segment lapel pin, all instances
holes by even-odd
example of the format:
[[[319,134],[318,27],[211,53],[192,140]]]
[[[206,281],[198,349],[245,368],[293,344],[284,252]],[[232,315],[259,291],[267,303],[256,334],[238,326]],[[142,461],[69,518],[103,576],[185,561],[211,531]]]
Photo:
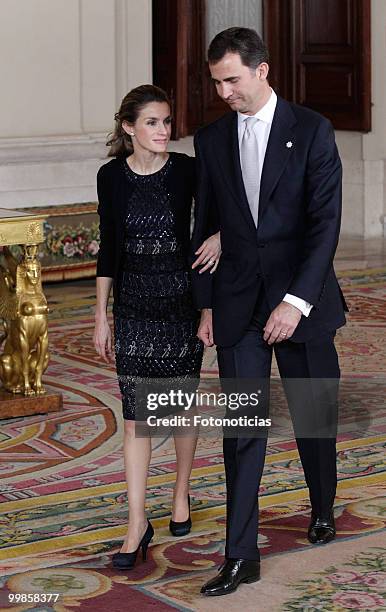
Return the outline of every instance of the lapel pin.
[[[291,148],[293,145],[294,144],[290,141],[289,140],[286,144],[287,149],[288,148]]]

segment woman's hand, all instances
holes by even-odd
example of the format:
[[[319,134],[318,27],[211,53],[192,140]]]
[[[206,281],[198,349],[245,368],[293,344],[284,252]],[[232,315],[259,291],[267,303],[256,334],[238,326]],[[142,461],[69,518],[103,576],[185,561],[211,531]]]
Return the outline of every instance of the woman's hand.
[[[216,271],[221,254],[221,248],[220,231],[206,239],[195,253],[198,256],[192,265],[192,269],[200,265],[204,266],[199,270],[199,274],[201,274],[209,269],[211,274]]]
[[[107,363],[112,362],[112,336],[110,327],[106,316],[102,317],[103,318],[96,317],[95,322],[95,326],[93,338],[94,346],[99,356]]]

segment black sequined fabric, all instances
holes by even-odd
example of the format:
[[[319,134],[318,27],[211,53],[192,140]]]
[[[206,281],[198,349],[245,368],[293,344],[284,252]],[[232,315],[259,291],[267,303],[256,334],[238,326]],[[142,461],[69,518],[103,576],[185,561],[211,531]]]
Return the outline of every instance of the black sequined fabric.
[[[161,170],[151,175],[139,175],[133,172],[123,159],[122,163],[127,179],[133,183],[133,189],[127,205],[123,251],[121,255],[117,294],[114,298],[114,319],[116,366],[122,398],[124,419],[135,420],[136,416],[135,388],[138,382],[160,378],[170,378],[175,381],[199,378],[202,361],[203,346],[197,335],[199,312],[193,307],[187,254],[176,237],[174,217],[171,205],[171,195],[167,191],[165,180],[173,162],[171,155]]]

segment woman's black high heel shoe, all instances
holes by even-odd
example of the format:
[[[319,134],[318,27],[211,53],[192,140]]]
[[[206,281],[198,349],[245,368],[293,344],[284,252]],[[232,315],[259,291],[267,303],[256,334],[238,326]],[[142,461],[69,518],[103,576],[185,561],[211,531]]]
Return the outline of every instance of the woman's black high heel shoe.
[[[139,549],[142,548],[142,557],[145,562],[147,554],[147,549],[150,542],[154,535],[154,530],[149,520],[148,521],[148,525],[146,531],[139,544],[137,549],[135,551],[127,553],[117,553],[112,556],[112,563],[114,568],[121,569],[131,569],[134,567]]]
[[[190,512],[190,497],[188,494],[189,516],[186,521],[178,522],[170,520],[169,525],[169,529],[173,536],[177,536],[177,537],[186,535],[190,532],[192,524]]]

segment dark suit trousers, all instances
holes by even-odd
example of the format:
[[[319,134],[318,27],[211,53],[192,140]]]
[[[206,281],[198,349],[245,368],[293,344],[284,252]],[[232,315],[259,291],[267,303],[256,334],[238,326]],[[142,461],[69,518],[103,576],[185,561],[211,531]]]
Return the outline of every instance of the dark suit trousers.
[[[258,491],[265,461],[266,443],[264,438],[224,438],[223,445],[227,492],[226,558],[260,559],[257,543],[258,523]],[[271,373],[272,347],[263,338],[264,333],[263,329],[270,314],[270,310],[263,287],[259,294],[253,318],[244,336],[236,345],[229,347],[217,347],[220,378],[269,378]],[[281,379],[336,379],[336,391],[331,400],[337,411],[337,392],[340,373],[337,355],[334,343],[334,333],[327,333],[304,343],[294,343],[289,340],[273,345]],[[312,508],[319,516],[326,517],[333,505],[336,489],[337,476],[336,469],[336,437],[301,438],[297,437],[296,440],[309,491]],[[293,422],[297,407],[293,398],[287,392],[287,400]]]

